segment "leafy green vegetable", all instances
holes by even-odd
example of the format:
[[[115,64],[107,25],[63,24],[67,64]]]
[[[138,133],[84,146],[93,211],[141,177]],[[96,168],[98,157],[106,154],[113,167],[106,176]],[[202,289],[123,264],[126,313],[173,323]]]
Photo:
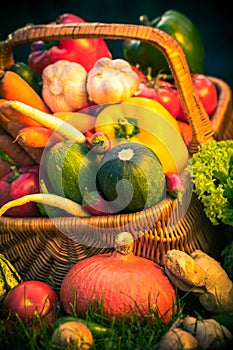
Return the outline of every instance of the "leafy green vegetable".
[[[188,168],[192,176],[193,184],[193,192],[197,194],[203,205],[207,217],[209,218],[213,225],[217,225],[221,223],[228,225],[233,226],[233,140],[226,140],[222,141],[210,140],[200,147],[197,153],[196,152],[190,160],[190,164]]]

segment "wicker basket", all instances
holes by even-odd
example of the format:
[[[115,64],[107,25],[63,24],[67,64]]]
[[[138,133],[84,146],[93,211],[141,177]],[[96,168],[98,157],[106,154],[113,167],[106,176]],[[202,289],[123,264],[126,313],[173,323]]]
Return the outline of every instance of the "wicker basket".
[[[130,231],[135,237],[134,253],[163,265],[166,251],[173,248],[179,249],[191,253],[194,249],[199,248],[213,256],[218,253],[220,247],[216,231],[204,214],[202,205],[195,195],[191,193],[189,205],[185,205],[187,198],[181,203],[168,197],[163,201],[155,206],[138,213],[109,215],[110,216],[93,216],[89,218],[66,217],[52,218],[0,218],[0,250],[14,265],[24,279],[36,279],[48,281],[52,278],[59,287],[65,274],[77,261],[96,254],[107,252],[113,250],[115,234],[124,230]],[[107,39],[124,39],[129,38],[144,41],[158,48],[167,60],[178,88],[183,107],[187,115],[192,131],[191,155],[195,153],[200,145],[212,138],[223,139],[232,138],[233,132],[231,91],[227,84],[220,79],[212,78],[217,87],[219,96],[217,109],[211,121],[208,117],[194,90],[190,73],[183,51],[176,41],[165,33],[155,28],[143,26],[122,24],[88,23],[59,25],[54,24],[29,26],[17,30],[9,36],[7,40],[0,43],[0,69],[5,70],[13,64],[13,50],[16,45],[29,43],[38,40],[55,40],[73,38],[100,37]]]

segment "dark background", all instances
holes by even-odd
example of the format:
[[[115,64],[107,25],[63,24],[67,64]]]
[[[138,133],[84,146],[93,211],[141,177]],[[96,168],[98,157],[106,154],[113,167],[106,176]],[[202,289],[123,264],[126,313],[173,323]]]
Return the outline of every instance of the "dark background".
[[[232,13],[229,7],[231,3],[224,0],[215,3],[203,0],[190,1],[184,0],[179,1],[169,0],[155,0],[151,1],[143,0],[119,0],[115,1],[105,0],[96,1],[92,0],[87,1],[69,0],[64,1],[58,0],[41,0],[39,1],[28,0],[24,1],[19,1],[13,5],[11,1],[5,2],[4,7],[0,14],[0,40],[5,40],[8,34],[19,28],[24,26],[29,23],[40,24],[52,22],[60,15],[66,12],[75,14],[90,22],[106,22],[129,23],[138,24],[140,14],[147,14],[150,20],[160,15],[168,9],[174,9],[181,12],[190,18],[199,30],[202,36],[205,49],[205,74],[214,76],[224,80],[233,90],[233,54],[232,52],[233,42],[232,33],[233,35]],[[119,57],[123,57],[122,48],[122,42],[119,40],[110,40],[108,44],[113,54],[114,58]],[[16,61],[22,60],[26,61],[27,54],[29,53],[29,48],[27,47],[17,47],[14,51],[14,57]]]

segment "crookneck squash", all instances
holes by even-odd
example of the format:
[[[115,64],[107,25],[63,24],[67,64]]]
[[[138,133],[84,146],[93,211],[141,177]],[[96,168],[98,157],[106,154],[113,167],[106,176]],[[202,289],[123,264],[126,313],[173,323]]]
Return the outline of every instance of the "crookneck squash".
[[[3,254],[0,254],[0,301],[1,303],[10,289],[11,289],[19,283],[23,281],[13,265],[8,260]]]

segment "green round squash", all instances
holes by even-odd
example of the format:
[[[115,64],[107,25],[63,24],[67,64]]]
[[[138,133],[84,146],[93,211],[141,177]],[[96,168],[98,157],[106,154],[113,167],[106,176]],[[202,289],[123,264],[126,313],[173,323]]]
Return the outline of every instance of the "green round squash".
[[[165,177],[161,163],[159,159],[152,150],[145,146],[137,143],[125,143],[117,146],[108,151],[100,161],[99,169],[97,175],[97,179],[100,190],[117,212],[124,213],[136,212],[152,206],[164,199],[166,195],[166,182]]]
[[[59,195],[70,199],[80,204],[82,203],[82,197],[86,186],[90,190],[96,190],[96,174],[98,167],[98,160],[95,154],[91,151],[89,147],[84,144],[79,144],[68,140],[57,143],[48,150],[44,158],[45,167],[49,182],[55,193]]]

